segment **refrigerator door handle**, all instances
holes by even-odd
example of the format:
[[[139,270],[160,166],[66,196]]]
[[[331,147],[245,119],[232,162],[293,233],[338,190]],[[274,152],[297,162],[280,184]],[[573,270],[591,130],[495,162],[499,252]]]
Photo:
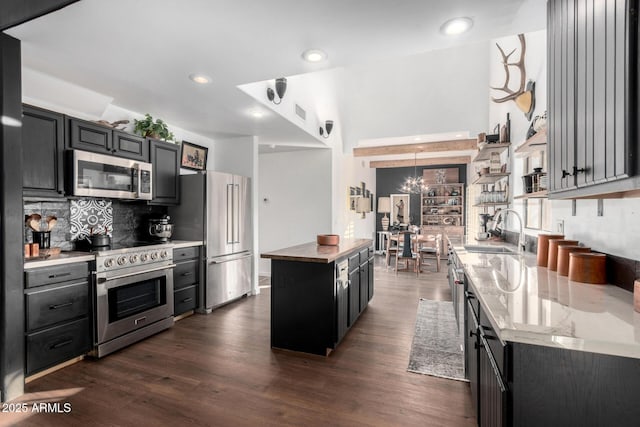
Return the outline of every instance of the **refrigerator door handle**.
[[[240,256],[230,256],[220,260],[214,260],[209,262],[210,265],[217,264],[222,264],[227,262],[239,260],[252,257],[252,253],[245,253],[247,254],[243,254]]]
[[[234,243],[234,222],[233,201],[234,197],[233,196],[233,184],[227,184],[227,202],[226,206],[227,210],[226,221],[226,243],[230,244]]]
[[[234,216],[234,236],[233,243],[240,243],[240,208],[239,204],[240,200],[240,188],[239,184],[234,184],[233,204]]]

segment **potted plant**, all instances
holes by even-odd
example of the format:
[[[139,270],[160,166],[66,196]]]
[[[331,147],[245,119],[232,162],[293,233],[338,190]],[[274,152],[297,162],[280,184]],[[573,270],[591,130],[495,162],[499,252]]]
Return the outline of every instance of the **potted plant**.
[[[174,140],[174,136],[172,132],[169,132],[167,125],[163,120],[157,119],[154,121],[151,115],[147,113],[143,120],[134,119],[134,132],[138,133],[144,137],[148,137],[156,139],[170,140]]]

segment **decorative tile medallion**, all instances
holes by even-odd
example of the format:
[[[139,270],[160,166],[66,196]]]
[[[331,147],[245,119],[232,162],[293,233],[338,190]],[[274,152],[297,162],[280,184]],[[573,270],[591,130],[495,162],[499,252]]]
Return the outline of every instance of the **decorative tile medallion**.
[[[110,237],[112,235],[113,227],[113,216],[112,201],[93,199],[81,199],[77,200],[71,200],[70,207],[71,216],[70,223],[71,241],[80,240],[93,234],[104,234],[105,230]]]

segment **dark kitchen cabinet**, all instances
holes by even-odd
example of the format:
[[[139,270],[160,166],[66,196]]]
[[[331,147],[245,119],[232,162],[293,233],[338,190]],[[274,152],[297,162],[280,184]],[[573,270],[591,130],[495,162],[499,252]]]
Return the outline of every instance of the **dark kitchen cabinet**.
[[[84,262],[25,270],[25,308],[26,374],[30,375],[86,353],[92,348],[92,324],[91,317],[92,297],[88,264]]]
[[[348,261],[349,269],[349,286],[348,290],[349,308],[349,326],[354,324],[360,313],[360,272],[359,253],[356,253],[350,256]]]
[[[67,148],[76,149],[121,157],[146,162],[150,162],[149,151],[149,140],[142,137],[87,121],[74,118],[68,118],[67,125]]]
[[[321,355],[325,356],[338,345],[354,324],[360,312],[360,248],[335,261],[327,263],[275,259],[271,259],[271,347],[279,348]],[[341,275],[338,269],[338,264],[348,269],[348,278],[346,282],[339,279]]]
[[[465,291],[465,365],[474,407],[476,411],[479,426],[486,426],[497,427],[506,425],[507,398],[508,394],[504,372],[505,347],[501,343],[483,312],[483,310],[473,292]]]
[[[550,0],[548,4],[548,105],[549,181],[551,198],[580,197],[633,189],[627,184],[616,183],[635,174],[638,166],[637,120],[637,0],[605,1],[589,0]]]
[[[360,277],[359,284],[360,288],[359,290],[360,296],[359,311],[362,312],[367,305],[369,300],[368,296],[369,278],[369,263],[368,258],[364,258],[364,262],[360,266]]]
[[[113,154],[113,129],[87,121],[74,118],[67,118],[66,139],[67,148],[72,149],[76,149],[104,154]]]
[[[200,277],[200,250],[197,246],[193,247],[173,249],[173,259],[176,265],[173,272],[174,284],[174,316],[176,316],[195,310],[198,304],[198,300]]]
[[[374,263],[373,252],[371,252],[371,257],[369,258],[368,269],[368,298],[369,302],[373,297],[374,293]]]
[[[150,162],[149,151],[149,141],[145,138],[127,133],[119,130],[113,130],[113,154],[117,156],[145,162]]]
[[[30,106],[23,105],[22,130],[23,168],[23,196],[28,197],[64,197],[64,175],[63,164],[64,142],[64,118],[62,114]]]
[[[163,205],[178,205],[180,201],[179,192],[180,158],[180,146],[178,145],[157,140],[149,139],[150,161],[153,166],[153,200],[148,204]]]

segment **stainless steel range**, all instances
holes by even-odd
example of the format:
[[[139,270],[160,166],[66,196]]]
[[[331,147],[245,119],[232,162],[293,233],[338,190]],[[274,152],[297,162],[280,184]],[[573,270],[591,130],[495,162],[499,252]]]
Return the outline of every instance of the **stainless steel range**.
[[[169,244],[155,244],[147,246],[119,247],[112,246],[104,249],[92,249],[96,256],[96,334],[97,344],[92,354],[97,357],[101,357],[170,327],[173,325],[173,261],[173,246]]]

